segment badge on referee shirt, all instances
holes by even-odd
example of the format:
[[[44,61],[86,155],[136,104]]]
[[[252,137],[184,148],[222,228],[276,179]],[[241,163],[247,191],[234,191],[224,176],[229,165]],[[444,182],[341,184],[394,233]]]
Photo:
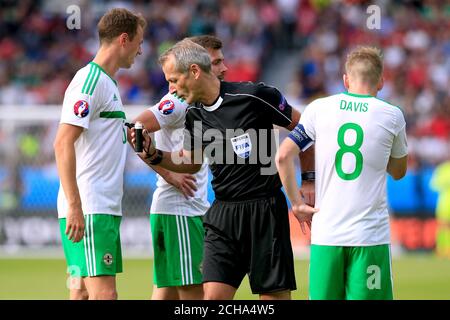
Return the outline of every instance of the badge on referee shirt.
[[[246,133],[245,134],[235,137],[234,137],[230,139],[233,147],[234,152],[240,157],[243,158],[248,158],[250,155],[252,148],[251,140],[249,135],[250,134]]]

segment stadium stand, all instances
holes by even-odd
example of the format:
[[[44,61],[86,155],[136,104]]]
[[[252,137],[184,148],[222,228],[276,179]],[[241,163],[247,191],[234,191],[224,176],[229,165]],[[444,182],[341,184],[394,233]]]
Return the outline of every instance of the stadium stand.
[[[157,60],[159,53],[170,45],[186,36],[213,33],[223,39],[226,62],[229,69],[226,81],[257,81],[262,79],[274,85],[283,84],[280,88],[301,109],[312,99],[342,91],[341,64],[349,48],[358,44],[373,44],[381,47],[385,57],[385,86],[379,97],[400,106],[406,116],[410,153],[409,171],[405,179],[395,182],[388,180],[388,199],[394,216],[433,218],[437,196],[429,187],[429,180],[435,166],[446,159],[450,152],[450,4],[446,1],[378,1],[381,11],[381,29],[369,30],[366,25],[367,14],[365,10],[371,1],[266,0],[218,1],[207,0],[107,1],[58,1],[54,0],[24,1],[0,0],[0,146],[0,229],[5,228],[6,217],[43,215],[56,218],[55,204],[58,182],[54,161],[52,143],[57,123],[48,121],[41,122],[21,121],[11,124],[5,109],[26,117],[27,111],[42,108],[41,113],[48,113],[46,105],[61,105],[66,88],[75,71],[90,61],[98,45],[95,25],[102,14],[111,7],[126,7],[142,13],[149,22],[143,47],[143,55],[129,71],[119,73],[117,79],[125,105],[152,105],[167,91],[167,85]],[[126,187],[124,205],[130,216],[141,216],[147,211],[156,176],[130,157],[125,180]],[[66,26],[67,8],[72,3],[81,8],[81,30],[69,30]],[[273,58],[281,55],[295,62],[278,73],[278,78],[271,78],[272,71],[279,66]],[[5,230],[0,230],[0,243],[6,241]],[[208,199],[213,200],[212,189]]]

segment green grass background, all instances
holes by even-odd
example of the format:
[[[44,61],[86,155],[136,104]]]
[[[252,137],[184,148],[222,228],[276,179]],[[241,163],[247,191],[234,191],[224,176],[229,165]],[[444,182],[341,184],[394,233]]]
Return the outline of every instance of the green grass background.
[[[0,260],[0,299],[68,299],[68,291],[66,287],[65,261],[61,259],[39,259],[31,258],[17,259],[5,258]],[[394,283],[394,291],[395,299],[416,299],[420,300],[433,299],[450,299],[450,260],[440,259],[430,254],[415,254],[393,259]],[[134,299],[141,300],[150,298],[153,283],[152,260],[148,259],[124,259],[124,273],[118,275],[117,280],[119,299]],[[297,290],[293,292],[293,299],[307,299],[308,282],[307,277],[309,260],[296,260]],[[252,295],[246,277],[234,298],[240,300],[247,300],[258,299],[257,295]]]

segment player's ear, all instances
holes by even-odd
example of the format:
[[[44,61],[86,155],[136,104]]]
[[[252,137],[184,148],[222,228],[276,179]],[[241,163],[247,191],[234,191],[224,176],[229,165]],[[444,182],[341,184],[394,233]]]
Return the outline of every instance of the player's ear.
[[[383,88],[384,84],[384,77],[381,77],[380,81],[379,82],[377,87],[377,91],[379,91]]]
[[[120,45],[121,46],[125,45],[128,40],[129,42],[129,37],[127,33],[123,33],[118,36],[118,40]]]
[[[349,87],[349,80],[348,75],[344,73],[343,76],[343,80],[344,86],[348,91]]]

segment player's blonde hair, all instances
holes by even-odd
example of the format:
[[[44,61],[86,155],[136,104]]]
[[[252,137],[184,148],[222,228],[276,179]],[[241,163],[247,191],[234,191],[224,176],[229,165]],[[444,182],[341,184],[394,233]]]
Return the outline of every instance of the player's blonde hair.
[[[382,77],[383,69],[382,54],[380,50],[376,47],[364,46],[360,46],[350,52],[347,56],[345,67],[345,73],[352,78],[357,81],[369,84],[369,85],[374,86],[378,85]]]

